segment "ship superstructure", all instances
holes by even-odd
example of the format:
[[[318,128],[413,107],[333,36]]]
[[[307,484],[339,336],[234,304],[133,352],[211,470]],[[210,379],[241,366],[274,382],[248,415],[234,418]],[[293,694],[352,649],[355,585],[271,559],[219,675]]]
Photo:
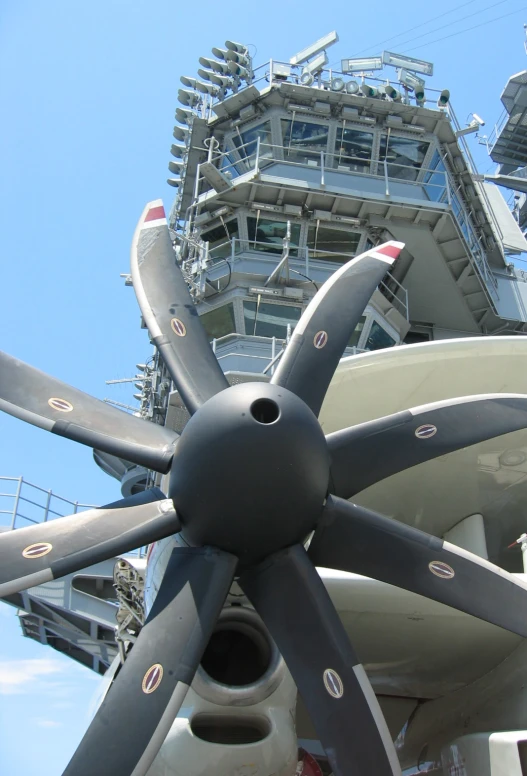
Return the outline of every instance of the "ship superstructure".
[[[500,334],[526,334],[527,302],[524,279],[514,266],[514,257],[527,249],[527,242],[498,189],[478,176],[462,129],[453,111],[448,90],[435,90],[425,82],[433,73],[433,64],[389,52],[363,60],[343,59],[340,70],[329,69],[326,49],[339,39],[333,32],[284,63],[273,60],[255,68],[248,47],[232,41],[213,51],[214,58],[201,58],[197,76],[182,77],[168,184],[177,191],[169,219],[174,250],[219,363],[231,384],[271,378],[298,320],[318,289],[345,262],[371,247],[393,239],[405,244],[405,250],[372,296],[348,344],[345,356],[429,341]],[[84,591],[69,576],[46,591],[46,585],[9,602],[24,607],[25,634],[56,647],[58,627],[64,652],[69,642],[89,656],[81,660],[102,673],[141,628],[145,560],[120,560],[115,578],[111,561],[88,576],[98,583]],[[138,415],[180,432],[190,418],[157,350],[138,370]],[[95,461],[120,482],[124,497],[163,482],[160,475],[95,449]],[[86,595],[75,619],[69,611],[74,587]],[[109,612],[118,608],[119,627],[115,641],[111,637]],[[512,162],[501,171],[509,176]]]

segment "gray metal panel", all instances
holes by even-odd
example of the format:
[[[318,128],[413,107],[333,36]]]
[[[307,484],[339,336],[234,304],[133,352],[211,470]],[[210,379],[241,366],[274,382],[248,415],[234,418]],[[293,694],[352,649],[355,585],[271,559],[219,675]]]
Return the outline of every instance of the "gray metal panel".
[[[506,203],[499,189],[492,184],[488,184],[482,183],[483,186],[501,231],[501,236],[504,248],[511,252],[527,252],[527,242]]]

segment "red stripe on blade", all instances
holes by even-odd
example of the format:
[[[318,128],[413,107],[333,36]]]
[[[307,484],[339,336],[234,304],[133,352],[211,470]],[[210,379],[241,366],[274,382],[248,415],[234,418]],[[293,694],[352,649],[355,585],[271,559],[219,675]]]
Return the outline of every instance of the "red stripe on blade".
[[[386,244],[386,245],[373,249],[378,253],[385,255],[394,259],[398,257],[401,251],[401,248],[390,244]]]
[[[165,213],[163,205],[155,207],[149,210],[145,219],[145,222],[147,222],[158,219],[165,218]]]

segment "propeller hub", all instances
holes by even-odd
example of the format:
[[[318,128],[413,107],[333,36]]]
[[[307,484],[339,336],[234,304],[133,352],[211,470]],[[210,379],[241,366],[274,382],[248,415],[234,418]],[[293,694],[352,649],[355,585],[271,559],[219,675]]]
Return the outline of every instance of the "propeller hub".
[[[215,395],[192,416],[179,441],[173,463],[169,489],[183,526],[183,535],[192,545],[210,544],[237,555],[242,563],[252,563],[280,549],[302,540],[314,527],[321,512],[328,488],[330,461],[325,437],[316,417],[302,400],[287,389],[272,384],[255,382],[232,386]]]

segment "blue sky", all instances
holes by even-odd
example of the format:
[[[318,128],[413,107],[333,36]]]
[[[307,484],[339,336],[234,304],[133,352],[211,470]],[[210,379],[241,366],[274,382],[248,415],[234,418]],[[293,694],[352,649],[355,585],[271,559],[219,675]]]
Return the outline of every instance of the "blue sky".
[[[377,54],[384,48],[435,61],[432,87],[449,88],[461,123],[474,111],[485,118],[489,132],[501,112],[500,93],[509,76],[527,67],[523,43],[527,4],[518,0],[454,2],[428,6],[417,0],[356,4],[335,0],[329,4],[268,2],[260,4],[183,3],[103,0],[81,3],[62,0],[3,0],[0,10],[0,73],[3,115],[0,125],[0,226],[2,235],[0,301],[0,348],[100,398],[129,399],[128,391],[104,386],[105,379],[128,376],[151,353],[131,288],[125,288],[119,273],[128,272],[130,240],[145,202],[161,196],[170,204],[174,192],[165,184],[180,75],[195,75],[198,57],[229,38],[255,45],[257,64],[272,58],[284,60],[334,28],[341,41],[329,51],[331,62],[359,54]],[[0,771],[11,776],[59,776],[87,724],[88,706],[99,684],[96,677],[67,659],[22,637],[14,610],[0,605]],[[0,414],[0,475],[19,476],[67,497],[90,503],[103,503],[119,496],[118,485],[93,465],[91,451]],[[472,136],[468,140],[482,170],[493,168],[484,148]],[[405,32],[440,14],[445,15],[411,32]],[[478,24],[472,31],[438,40]]]

